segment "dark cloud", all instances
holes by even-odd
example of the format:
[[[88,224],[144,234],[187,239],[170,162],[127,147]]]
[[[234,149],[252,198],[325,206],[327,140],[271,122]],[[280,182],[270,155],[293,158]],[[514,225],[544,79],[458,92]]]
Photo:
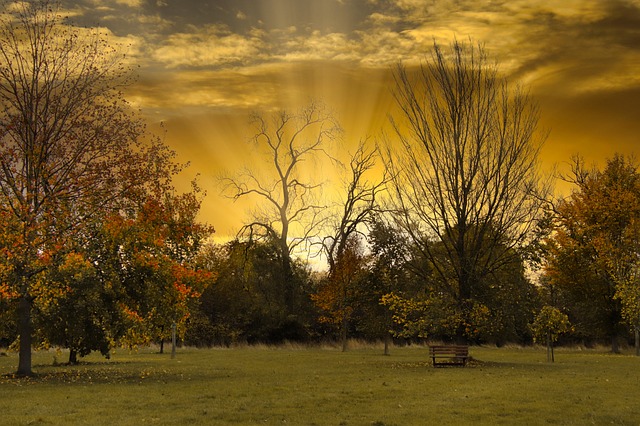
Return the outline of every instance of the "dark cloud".
[[[606,1],[598,16],[588,16],[559,14],[548,10],[532,13],[523,23],[523,28],[527,28],[527,37],[522,40],[521,49],[526,52],[530,52],[514,71],[512,77],[517,79],[537,73],[536,83],[539,91],[550,90],[559,90],[564,96],[571,96],[571,92],[589,90],[610,90],[610,85],[638,87],[637,71],[632,64],[637,64],[640,59],[640,7],[624,1]]]
[[[640,52],[640,4],[633,4],[627,1],[615,0],[610,0],[605,3],[607,12],[606,16],[592,25],[584,35],[593,40],[599,40],[614,46],[619,46]]]
[[[357,25],[365,20],[372,6],[367,0],[164,0],[161,6],[154,2],[147,2],[143,9],[145,13],[152,14],[157,13],[164,18],[172,20],[180,30],[189,25],[225,24],[234,31],[241,33],[255,27],[267,30],[283,29],[293,26],[302,29],[336,32],[349,32]]]

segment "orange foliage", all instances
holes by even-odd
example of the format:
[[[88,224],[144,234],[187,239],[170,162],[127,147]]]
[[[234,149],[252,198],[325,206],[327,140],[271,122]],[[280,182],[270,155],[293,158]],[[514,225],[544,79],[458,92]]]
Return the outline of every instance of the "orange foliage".
[[[311,296],[312,300],[323,312],[319,319],[322,322],[337,325],[349,320],[354,310],[353,305],[356,301],[359,290],[360,281],[365,271],[366,258],[362,252],[362,248],[359,239],[355,238],[349,240],[343,253],[338,257],[334,269],[330,274],[327,281],[323,284],[319,291]]]
[[[138,312],[130,308],[124,304],[120,304],[120,306],[122,310],[125,314],[128,319],[135,322],[136,323],[142,323],[144,319],[143,318]]]
[[[19,293],[11,289],[8,284],[0,284],[0,300],[5,300],[9,301],[13,299],[15,299],[19,297]]]

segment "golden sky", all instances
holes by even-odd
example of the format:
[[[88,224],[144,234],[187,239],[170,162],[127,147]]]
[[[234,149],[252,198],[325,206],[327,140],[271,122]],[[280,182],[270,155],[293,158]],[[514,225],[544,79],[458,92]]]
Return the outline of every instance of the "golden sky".
[[[233,203],[221,197],[216,176],[259,161],[247,141],[253,135],[247,118],[251,111],[273,111],[280,108],[293,109],[317,98],[333,111],[345,130],[341,144],[331,149],[346,151],[358,140],[367,136],[375,137],[387,123],[387,115],[392,109],[390,68],[399,61],[417,65],[435,40],[447,44],[454,38],[482,42],[512,82],[525,83],[540,103],[543,125],[551,131],[541,156],[546,167],[568,162],[573,154],[580,153],[589,161],[600,161],[616,152],[634,153],[640,141],[640,0],[191,0],[62,0],[75,22],[87,26],[100,25],[106,29],[112,42],[129,44],[128,54],[139,67],[137,83],[128,90],[127,97],[153,124],[165,122],[166,141],[178,151],[181,160],[192,162],[188,173],[201,173],[200,181],[209,194],[203,207],[203,219],[215,226],[219,236],[233,235],[242,222],[248,203]]]

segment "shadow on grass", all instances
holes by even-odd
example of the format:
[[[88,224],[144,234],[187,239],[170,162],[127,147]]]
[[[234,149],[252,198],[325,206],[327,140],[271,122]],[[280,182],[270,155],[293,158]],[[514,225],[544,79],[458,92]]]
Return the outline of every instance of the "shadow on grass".
[[[455,369],[511,369],[516,368],[525,369],[529,369],[533,366],[544,366],[545,364],[536,364],[512,362],[492,361],[485,361],[471,357],[467,362],[465,366],[455,365],[442,365],[434,368],[431,360],[415,362],[394,362],[390,364],[392,369],[421,369],[428,368],[432,370]]]
[[[38,384],[77,384],[81,385],[94,384],[138,384],[150,381],[165,382],[170,378],[175,378],[176,373],[170,369],[145,365],[146,364],[127,361],[117,362],[83,362],[73,365],[64,364],[50,365],[34,365],[35,372],[31,375],[26,376],[9,373],[0,375],[0,384],[11,384],[19,386]]]

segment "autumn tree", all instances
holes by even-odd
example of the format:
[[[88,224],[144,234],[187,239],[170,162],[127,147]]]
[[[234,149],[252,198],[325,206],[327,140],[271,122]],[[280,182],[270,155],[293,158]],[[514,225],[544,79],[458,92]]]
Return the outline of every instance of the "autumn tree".
[[[257,206],[253,214],[253,220],[242,228],[240,235],[251,240],[258,238],[276,243],[279,251],[285,277],[282,292],[290,313],[294,313],[297,300],[291,265],[293,252],[312,235],[317,232],[322,212],[325,206],[319,200],[322,181],[316,180],[304,173],[303,167],[309,170],[309,165],[320,156],[326,156],[327,143],[335,139],[342,130],[334,118],[324,107],[317,103],[312,103],[293,114],[282,110],[268,117],[258,114],[252,115],[252,122],[256,129],[252,142],[260,154],[264,155],[267,174],[260,174],[257,169],[248,169],[236,176],[225,178],[225,191],[234,199],[253,197]]]
[[[170,337],[172,324],[176,324],[179,335],[183,336],[186,330],[186,323],[196,302],[206,287],[212,282],[214,272],[198,267],[196,260],[200,248],[213,231],[212,227],[196,221],[200,205],[198,190],[195,186],[193,191],[185,194],[175,194],[168,188],[150,196],[131,213],[114,215],[110,218],[102,235],[101,246],[97,249],[105,251],[94,261],[110,274],[112,283],[116,283],[121,288],[122,296],[119,300],[133,324],[131,328],[137,335],[130,337],[134,343],[146,343],[150,341],[159,341],[162,353],[164,340]]]
[[[319,290],[313,297],[316,303],[326,311],[322,318],[327,322],[337,322],[340,326],[340,334],[343,350],[346,350],[348,325],[354,307],[346,307],[349,290],[354,284],[354,274],[361,273],[363,258],[356,255],[354,245],[364,234],[366,225],[372,220],[372,215],[380,210],[380,196],[385,190],[387,179],[385,175],[373,179],[373,173],[378,155],[376,148],[369,145],[368,139],[360,141],[354,153],[349,156],[349,165],[347,173],[338,189],[341,198],[336,204],[336,213],[328,219],[326,228],[329,234],[322,239],[322,252],[326,257],[329,267],[328,276]]]
[[[553,345],[558,339],[561,334],[571,331],[571,325],[569,321],[568,316],[556,308],[548,305],[545,305],[536,316],[534,322],[530,325],[535,342],[545,342],[547,349],[547,362],[555,362]]]
[[[541,181],[538,169],[538,154],[546,135],[538,130],[539,111],[536,104],[526,91],[508,84],[488,57],[483,47],[455,40],[448,50],[435,43],[432,52],[421,66],[414,69],[401,64],[396,67],[394,96],[400,112],[392,121],[395,131],[394,138],[387,138],[387,162],[394,178],[394,197],[399,223],[426,257],[455,303],[461,319],[457,332],[461,340],[465,334],[464,323],[470,321],[474,308],[473,293],[488,276],[509,264],[525,241],[541,206]]]
[[[347,333],[357,306],[361,301],[362,291],[362,286],[366,285],[367,271],[367,260],[359,234],[352,234],[346,241],[338,258],[336,259],[332,270],[318,292],[310,296],[322,311],[321,321],[334,325],[338,328],[343,352],[347,350]]]
[[[624,320],[633,328],[635,341],[635,352],[636,356],[640,356],[640,277],[636,266],[634,273],[622,280],[618,281],[617,286],[616,293],[614,297],[621,301],[621,313]]]
[[[52,0],[40,0],[31,2],[5,3],[0,25],[0,208],[12,218],[11,243],[4,247],[10,269],[8,282],[19,295],[18,326],[20,341],[18,374],[31,375],[31,364],[33,287],[47,268],[68,252],[68,243],[85,230],[84,226],[95,213],[118,209],[119,200],[142,191],[146,182],[152,181],[155,170],[149,159],[149,145],[161,149],[161,142],[144,140],[144,124],[132,113],[120,90],[130,82],[130,72],[124,64],[124,56],[111,47],[101,32],[72,26],[61,14],[59,4]]]
[[[196,216],[200,206],[197,185],[192,192],[177,195],[166,182],[163,190],[147,199],[118,212],[109,212],[98,220],[93,220],[93,227],[85,223],[85,231],[92,231],[88,239],[76,234],[74,249],[66,254],[59,264],[52,265],[33,287],[35,312],[36,335],[41,344],[69,348],[69,363],[78,363],[78,358],[97,350],[107,357],[116,344],[130,345],[159,340],[162,353],[163,340],[168,337],[174,322],[180,335],[184,335],[187,321],[199,296],[211,280],[211,272],[197,268],[195,258],[203,242],[212,232],[212,228],[197,221]]]
[[[55,346],[69,349],[69,364],[76,364],[79,358],[95,350],[107,357],[117,341],[123,335],[127,325],[119,305],[119,295],[116,291],[117,287],[102,281],[98,267],[81,253],[72,252],[65,255],[58,268],[49,268],[32,287],[31,291],[34,296],[34,306],[33,321],[36,337],[40,345],[44,347]]]
[[[554,232],[549,239],[549,250],[545,271],[548,285],[553,287],[558,303],[565,308],[576,328],[576,332],[583,337],[608,338],[615,353],[618,349],[618,339],[621,334],[623,306],[625,306],[624,314],[635,326],[633,318],[638,291],[635,275],[640,259],[640,176],[636,162],[619,155],[607,160],[604,169],[587,168],[579,157],[574,159],[572,173],[567,179],[576,186],[570,196],[561,200],[557,205]]]

